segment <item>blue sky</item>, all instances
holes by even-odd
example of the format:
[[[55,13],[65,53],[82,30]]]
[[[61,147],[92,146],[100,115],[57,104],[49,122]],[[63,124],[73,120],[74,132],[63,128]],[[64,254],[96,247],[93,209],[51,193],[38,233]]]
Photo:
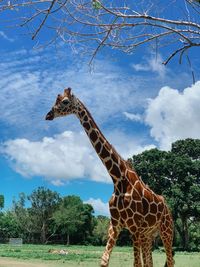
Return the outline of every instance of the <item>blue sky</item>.
[[[109,176],[94,151],[77,118],[72,116],[65,118],[60,118],[51,122],[43,120],[54,102],[56,95],[63,92],[63,88],[72,87],[74,94],[83,101],[90,111],[104,134],[121,155],[126,158],[150,148],[157,147],[168,151],[172,142],[184,138],[200,138],[200,91],[199,70],[200,66],[197,48],[190,52],[190,57],[194,60],[196,83],[192,86],[192,79],[190,70],[185,62],[180,66],[175,58],[166,68],[161,64],[166,54],[158,53],[157,55],[147,46],[140,47],[130,56],[117,51],[112,56],[108,50],[99,54],[95,60],[92,72],[88,66],[89,58],[83,57],[62,45],[56,50],[54,46],[43,49],[33,49],[35,44],[28,35],[23,34],[23,30],[8,29],[0,22],[0,131],[0,177],[1,181],[0,194],[5,195],[5,208],[10,210],[13,197],[17,198],[20,192],[30,193],[39,186],[44,186],[56,191],[63,195],[75,194],[80,196],[83,201],[90,203],[94,206],[96,214],[108,214],[108,208],[107,203],[113,191],[113,187]]]

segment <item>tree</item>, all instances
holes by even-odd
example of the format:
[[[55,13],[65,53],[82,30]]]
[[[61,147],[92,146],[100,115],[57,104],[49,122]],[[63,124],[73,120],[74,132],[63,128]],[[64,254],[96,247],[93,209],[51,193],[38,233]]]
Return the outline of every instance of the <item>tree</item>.
[[[166,178],[171,177],[170,168],[169,163],[170,165],[170,155],[168,152],[164,151],[160,151],[160,150],[156,148],[154,149],[148,150],[143,152],[143,153],[133,156],[133,158],[129,160],[133,166],[136,170],[140,177],[141,175],[143,180],[151,188],[159,194],[163,194],[167,188],[171,185],[171,180]]]
[[[38,229],[38,233],[40,233],[40,238],[42,243],[46,243],[48,238],[48,230],[50,225],[52,221],[52,216],[55,210],[58,206],[61,200],[61,199],[58,193],[49,189],[47,189],[43,187],[39,187],[36,191],[35,189],[29,197],[28,195],[28,199],[31,203],[31,208],[29,208],[29,212],[31,219],[32,223],[35,225],[35,229]]]
[[[24,193],[20,193],[19,195],[19,199],[17,202],[14,198],[13,202],[12,213],[15,218],[15,220],[17,223],[19,229],[19,233],[23,235],[23,237],[26,241],[30,241],[31,239],[34,226],[34,225],[30,217],[29,210],[25,207],[27,198],[25,194]]]
[[[0,214],[0,241],[3,242],[8,242],[8,239],[12,237],[17,237],[15,238],[23,237],[22,231],[21,230],[16,219],[16,218],[12,212],[8,211],[7,211]]]
[[[139,155],[133,156],[132,163],[136,170],[142,177],[144,180],[155,192],[166,196],[167,200],[171,207],[175,223],[175,226],[181,240],[182,247],[185,251],[190,249],[190,235],[189,230],[195,221],[200,221],[200,154],[200,140],[190,139],[178,141],[172,144],[172,148],[170,152],[160,151],[157,149],[153,149],[149,151],[146,151]]]
[[[174,157],[172,168],[173,176],[173,181],[171,189],[168,195],[173,211],[175,219],[179,219],[181,222],[176,224],[176,227],[182,240],[183,247],[186,251],[190,249],[189,242],[190,235],[189,230],[190,225],[196,220],[200,221],[200,162],[200,140],[196,139],[187,139],[178,141],[172,144],[172,148],[171,152]]]
[[[39,187],[39,188],[35,190],[27,197],[23,192],[19,196],[19,200],[13,202],[13,211],[15,215],[17,221],[24,234],[25,234],[28,241],[46,243],[48,239],[53,235],[53,232],[50,232],[53,213],[58,206],[61,199],[58,193],[50,190],[43,187]],[[31,203],[27,205],[27,200]],[[31,206],[27,208],[26,206]]]
[[[0,209],[4,208],[4,196],[2,195],[0,195]]]
[[[32,0],[30,1],[16,0],[7,1],[3,0],[0,4],[0,11],[5,13],[16,20],[18,17],[18,25],[32,29],[30,33],[34,40],[42,30],[50,30],[50,35],[49,44],[60,39],[73,48],[76,46],[82,46],[91,56],[91,62],[102,47],[107,47],[124,51],[126,53],[133,53],[136,47],[146,44],[152,44],[156,51],[159,48],[164,49],[167,45],[171,50],[163,62],[165,65],[178,54],[180,64],[184,54],[191,65],[187,52],[192,48],[200,46],[200,31],[199,16],[200,8],[199,1],[191,0],[179,1],[181,0],[169,1],[154,1],[150,0],[142,1],[112,1],[98,0],[82,1],[62,0],[58,1],[52,0]],[[18,16],[21,9],[23,16]]]
[[[93,238],[93,230],[96,224],[96,221],[93,214],[94,212],[92,205],[85,203],[83,203],[82,211],[80,215],[80,219],[83,223],[81,225],[77,234],[78,239],[77,241],[82,243],[85,244],[91,243]]]
[[[93,243],[96,245],[105,245],[107,241],[108,232],[108,228],[110,220],[109,218],[105,216],[100,215],[96,217],[96,225],[93,232],[95,242]]]
[[[94,224],[93,223],[93,215],[92,217],[93,210],[92,206],[88,204],[84,204],[80,198],[80,197],[71,195],[73,196],[67,196],[63,198],[61,203],[58,209],[54,212],[53,217],[55,225],[62,236],[66,238],[66,243],[69,245],[71,241],[75,243],[78,243],[85,242],[92,232]]]

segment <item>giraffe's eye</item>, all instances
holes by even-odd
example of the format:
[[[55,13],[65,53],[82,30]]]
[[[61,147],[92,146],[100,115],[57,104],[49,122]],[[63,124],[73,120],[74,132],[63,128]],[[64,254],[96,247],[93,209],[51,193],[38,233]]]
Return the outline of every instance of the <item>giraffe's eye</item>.
[[[62,102],[62,104],[66,105],[69,104],[69,100],[68,99],[64,99]]]

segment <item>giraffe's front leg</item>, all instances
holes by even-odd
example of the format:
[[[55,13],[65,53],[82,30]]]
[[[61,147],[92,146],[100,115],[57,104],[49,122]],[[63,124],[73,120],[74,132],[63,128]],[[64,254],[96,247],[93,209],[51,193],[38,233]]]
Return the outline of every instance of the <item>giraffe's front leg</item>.
[[[120,231],[120,227],[116,226],[118,227],[112,225],[112,222],[110,222],[110,224],[108,232],[108,240],[106,246],[106,248],[103,254],[101,262],[101,267],[107,267],[109,263],[110,255],[115,244]]]
[[[142,251],[143,263],[143,267],[153,267],[152,250],[152,245],[153,237],[141,237]]]
[[[134,265],[132,266],[137,267],[142,267],[141,256],[141,245],[139,241],[134,241]]]
[[[142,267],[141,254],[141,245],[140,234],[138,232],[134,232],[133,234],[132,232],[133,244],[134,259],[134,263],[133,266],[136,267]]]

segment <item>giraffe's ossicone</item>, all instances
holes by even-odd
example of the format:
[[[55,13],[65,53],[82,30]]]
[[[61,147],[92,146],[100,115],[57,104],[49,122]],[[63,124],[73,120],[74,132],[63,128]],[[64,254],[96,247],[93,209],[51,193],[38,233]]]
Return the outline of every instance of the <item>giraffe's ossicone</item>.
[[[57,117],[65,116],[71,114],[76,115],[89,138],[97,154],[106,168],[114,184],[114,191],[110,200],[109,205],[111,217],[110,224],[108,231],[108,239],[106,247],[101,260],[101,267],[107,267],[109,263],[109,258],[118,236],[122,228],[127,228],[132,235],[134,251],[134,267],[153,267],[152,252],[152,244],[156,236],[159,234],[165,248],[167,258],[166,263],[167,267],[174,267],[172,247],[173,237],[173,222],[172,217],[163,197],[153,192],[149,187],[145,185],[140,177],[136,173],[129,163],[122,158],[104,136],[98,127],[88,110],[82,102],[72,94],[71,88],[64,89],[64,95],[58,95],[55,104],[46,116],[46,120],[52,120]]]

